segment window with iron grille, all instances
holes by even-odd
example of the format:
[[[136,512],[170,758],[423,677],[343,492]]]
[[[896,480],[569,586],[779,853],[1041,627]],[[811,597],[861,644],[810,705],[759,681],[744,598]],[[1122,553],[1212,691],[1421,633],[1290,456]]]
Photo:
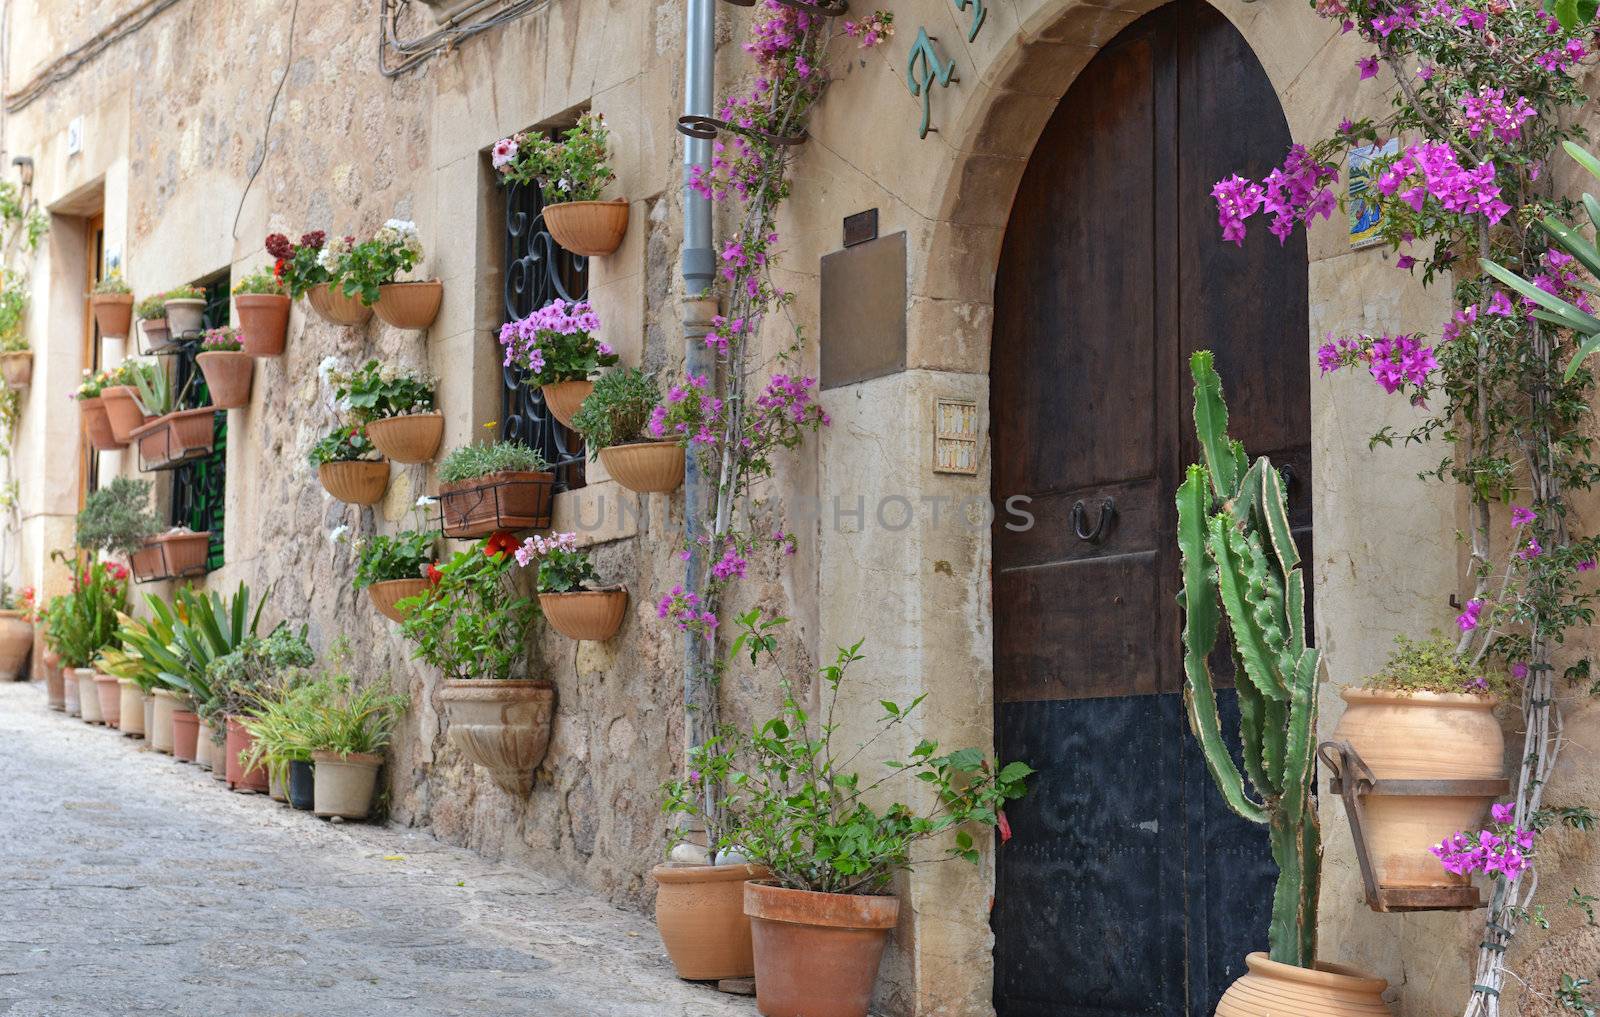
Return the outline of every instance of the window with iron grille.
[[[214,441],[211,453],[171,470],[173,478],[170,521],[172,526],[185,526],[194,531],[210,531],[207,565],[208,572],[220,569],[224,563],[224,515],[226,492],[226,455],[228,414],[224,411],[214,415]],[[196,360],[200,341],[181,342],[174,354],[174,391],[180,393],[178,409],[197,408],[211,404],[210,393]],[[203,324],[205,328],[223,327],[229,323],[230,277],[228,272],[199,284],[205,293]]]

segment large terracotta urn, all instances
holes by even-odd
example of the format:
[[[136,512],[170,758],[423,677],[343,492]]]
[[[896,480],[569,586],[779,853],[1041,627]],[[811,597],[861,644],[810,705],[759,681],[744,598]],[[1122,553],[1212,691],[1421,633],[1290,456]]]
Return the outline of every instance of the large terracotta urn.
[[[1385,980],[1340,965],[1319,963],[1314,970],[1275,962],[1259,951],[1246,957],[1247,974],[1233,983],[1221,999],[1215,1012],[1216,1017],[1393,1017],[1381,994],[1388,988]]]
[[[526,796],[532,789],[534,772],[548,749],[555,699],[554,684],[542,679],[506,680],[447,680],[439,695],[445,706],[449,743],[472,762],[487,769],[495,783],[513,795]]]
[[[20,678],[34,642],[34,627],[21,610],[0,610],[0,681],[14,681]]]

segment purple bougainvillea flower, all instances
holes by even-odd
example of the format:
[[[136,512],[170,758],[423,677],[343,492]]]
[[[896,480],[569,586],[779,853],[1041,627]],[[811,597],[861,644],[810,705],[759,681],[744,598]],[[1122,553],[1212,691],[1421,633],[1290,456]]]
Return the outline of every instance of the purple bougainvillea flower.
[[[1378,58],[1375,56],[1368,56],[1357,61],[1360,72],[1360,80],[1366,80],[1376,77],[1378,72]]]
[[[1537,520],[1537,514],[1530,509],[1520,506],[1512,506],[1511,521],[1513,527],[1519,527],[1527,525]]]

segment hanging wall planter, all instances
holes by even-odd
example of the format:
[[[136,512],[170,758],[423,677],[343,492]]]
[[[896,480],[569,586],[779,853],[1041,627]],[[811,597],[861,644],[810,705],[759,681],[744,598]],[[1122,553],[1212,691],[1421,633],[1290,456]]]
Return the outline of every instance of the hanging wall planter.
[[[123,447],[132,440],[133,432],[154,418],[147,416],[138,400],[136,391],[132,386],[114,385],[103,389],[100,395],[114,439]]]
[[[1391,1012],[1381,997],[1389,985],[1385,980],[1339,965],[1318,963],[1314,969],[1274,962],[1264,953],[1256,952],[1246,958],[1248,973],[1234,982],[1221,999],[1214,1017],[1389,1017]]]
[[[444,417],[438,413],[421,413],[375,419],[367,424],[367,433],[373,444],[386,458],[402,464],[415,464],[432,460],[438,451],[444,433]]]
[[[449,743],[472,762],[489,770],[494,783],[510,793],[524,797],[531,791],[534,772],[548,749],[555,698],[554,684],[545,680],[451,680],[446,680],[439,696],[445,705]]]
[[[114,451],[124,447],[124,443],[118,442],[112,430],[102,397],[79,398],[78,401],[84,433],[92,447],[98,451]]]
[[[249,403],[253,371],[253,357],[243,350],[201,352],[195,358],[205,378],[214,407],[228,409],[244,407]]]
[[[393,327],[417,330],[429,328],[436,318],[442,302],[442,283],[436,280],[385,283],[379,286],[379,297],[373,308],[380,319]]]
[[[430,584],[425,580],[419,579],[400,579],[375,582],[367,587],[370,599],[376,609],[385,617],[398,623],[405,621],[405,614],[396,607],[397,601],[421,595],[428,589]]]
[[[546,229],[562,248],[576,255],[602,257],[615,253],[625,237],[629,218],[629,204],[625,199],[566,202],[546,205],[542,213]]]
[[[651,872],[657,884],[655,916],[660,935],[680,979],[699,981],[752,977],[755,972],[750,919],[744,912],[744,885],[747,880],[770,878],[770,873],[763,867],[745,864],[688,866],[657,865]]]
[[[33,354],[30,349],[0,353],[0,377],[8,387],[18,390],[30,388],[33,362]]]
[[[90,299],[91,309],[102,338],[126,339],[131,329],[134,300],[132,293],[94,293]]]
[[[888,932],[897,922],[899,903],[897,897],[824,893],[784,888],[767,882],[744,883],[744,912],[751,918],[758,1010],[774,1017],[866,1017]]]
[[[582,590],[538,594],[540,607],[552,628],[567,638],[578,640],[603,641],[610,639],[617,633],[625,615],[629,596],[625,588],[616,587],[602,590]]]
[[[323,487],[336,499],[349,504],[368,505],[374,504],[382,499],[387,489],[389,477],[389,464],[385,461],[350,460],[321,463],[318,468],[318,475]]]
[[[349,297],[326,283],[320,283],[307,290],[306,298],[318,315],[329,323],[351,327],[363,326],[372,316],[372,309],[364,304],[357,298]]]
[[[130,556],[130,567],[137,582],[145,582],[200,575],[208,571],[210,531],[193,531],[179,529],[153,537]]]
[[[550,526],[554,479],[552,472],[504,471],[454,483],[441,484],[439,497],[443,516],[443,533],[450,537],[481,537],[498,531],[544,528]]]
[[[369,813],[379,770],[383,761],[383,755],[359,753],[341,755],[337,752],[319,751],[313,753],[314,767],[313,814],[320,817],[339,817],[345,819],[366,819]]]
[[[171,348],[175,344],[172,339],[172,335],[165,318],[141,319],[140,329],[144,337],[144,352],[148,354],[157,352]]]
[[[0,681],[14,681],[18,679],[33,647],[34,637],[34,627],[21,610],[0,610]]]
[[[594,389],[594,383],[586,380],[564,381],[542,385],[541,389],[546,405],[554,417],[563,425],[569,428],[573,427],[573,417]]]
[[[241,343],[245,353],[253,357],[273,357],[284,353],[291,302],[287,295],[274,294],[237,293],[234,298]]]
[[[173,339],[181,338],[200,331],[203,326],[203,312],[206,300],[199,298],[180,297],[166,300],[163,305],[165,312],[165,321]]]
[[[171,469],[212,452],[214,442],[215,408],[209,406],[196,409],[176,411],[155,419],[134,430],[130,437],[137,443],[141,470],[148,472]]]
[[[682,484],[685,471],[685,452],[679,444],[669,441],[628,443],[602,448],[599,452],[600,460],[612,477],[626,489],[640,493],[670,493]]]

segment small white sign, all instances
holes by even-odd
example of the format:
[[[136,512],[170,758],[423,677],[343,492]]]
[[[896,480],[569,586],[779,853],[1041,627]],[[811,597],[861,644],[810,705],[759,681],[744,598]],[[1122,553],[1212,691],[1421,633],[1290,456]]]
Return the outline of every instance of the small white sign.
[[[83,119],[81,115],[69,121],[67,129],[67,154],[70,156],[78,154],[82,151],[83,141]]]

